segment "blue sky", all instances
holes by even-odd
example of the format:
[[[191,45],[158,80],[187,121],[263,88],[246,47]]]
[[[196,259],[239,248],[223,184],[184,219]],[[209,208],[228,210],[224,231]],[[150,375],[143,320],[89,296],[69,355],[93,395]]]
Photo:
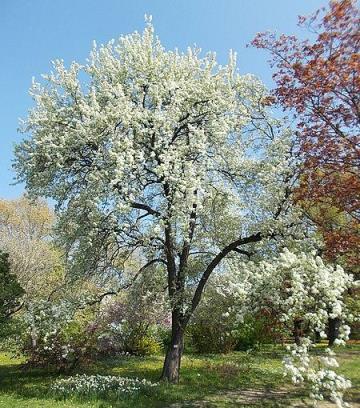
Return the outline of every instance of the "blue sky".
[[[0,198],[15,198],[23,192],[23,185],[12,186],[14,175],[11,169],[14,143],[19,142],[24,136],[17,132],[19,118],[24,117],[32,102],[27,92],[33,76],[37,78],[50,70],[50,61],[57,58],[63,58],[66,64],[73,60],[84,62],[88,54],[94,39],[100,44],[123,34],[144,29],[144,13],[152,14],[155,30],[166,47],[184,49],[189,45],[195,44],[205,51],[216,51],[220,62],[225,63],[229,49],[237,50],[239,70],[243,73],[252,73],[260,77],[267,85],[271,87],[271,72],[267,62],[267,55],[259,50],[245,47],[258,31],[270,30],[303,36],[296,25],[298,14],[308,14],[326,4],[326,0],[0,0],[0,37],[2,41],[2,54],[0,60]]]

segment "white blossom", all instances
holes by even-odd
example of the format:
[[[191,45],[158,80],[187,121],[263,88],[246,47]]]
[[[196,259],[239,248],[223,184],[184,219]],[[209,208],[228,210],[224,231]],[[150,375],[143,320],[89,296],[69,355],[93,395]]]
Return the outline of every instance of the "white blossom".
[[[321,338],[327,338],[326,327],[329,318],[340,318],[339,336],[335,341],[335,345],[344,345],[349,336],[350,328],[346,323],[352,319],[351,315],[347,312],[343,297],[348,288],[354,286],[353,277],[345,272],[340,266],[325,264],[321,258],[310,253],[298,253],[292,252],[285,248],[278,257],[259,262],[234,263],[226,275],[217,280],[218,291],[225,296],[230,295],[234,297],[238,309],[241,315],[265,308],[272,310],[289,330],[293,329],[296,320],[301,319],[302,323],[312,331],[318,331]],[[340,407],[348,406],[343,400],[343,391],[352,386],[350,382],[332,369],[338,367],[334,351],[329,348],[325,350],[325,355],[318,356],[310,352],[314,345],[309,337],[304,336],[300,340],[300,345],[293,344],[288,346],[288,354],[284,359],[284,373],[296,384],[307,382],[311,387],[311,397],[321,401],[326,395]]]

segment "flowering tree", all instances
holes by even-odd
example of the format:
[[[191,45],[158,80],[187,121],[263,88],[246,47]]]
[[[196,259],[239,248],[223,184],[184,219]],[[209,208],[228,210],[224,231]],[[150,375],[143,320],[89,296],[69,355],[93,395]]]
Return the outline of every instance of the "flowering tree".
[[[297,137],[304,159],[304,171],[298,197],[304,203],[315,204],[321,212],[314,220],[319,226],[325,239],[327,254],[333,260],[345,254],[349,265],[359,264],[358,251],[360,240],[359,199],[360,181],[359,170],[360,166],[359,129],[360,120],[359,105],[360,82],[358,73],[360,68],[359,51],[360,47],[359,8],[354,0],[330,1],[328,10],[318,10],[312,17],[299,17],[299,25],[307,27],[315,37],[313,41],[301,41],[295,37],[282,35],[278,37],[269,33],[259,33],[252,43],[256,47],[269,50],[271,54],[271,64],[275,69],[274,78],[276,85],[274,95],[276,99],[284,108],[293,112],[297,122]],[[339,223],[334,218],[330,222],[326,214],[335,210],[343,220]]]
[[[289,162],[290,150],[289,134],[266,111],[267,93],[261,83],[251,76],[240,76],[236,71],[235,56],[231,53],[229,65],[218,66],[213,53],[201,58],[197,49],[190,49],[185,53],[166,51],[154,35],[152,26],[149,20],[145,32],[128,35],[99,48],[95,45],[87,65],[72,63],[68,70],[61,61],[54,61],[54,72],[45,76],[46,86],[34,82],[31,92],[37,104],[24,124],[24,130],[31,133],[31,137],[17,146],[15,166],[21,180],[25,181],[30,193],[55,199],[59,216],[58,229],[74,272],[91,273],[123,277],[120,260],[135,255],[144,261],[138,273],[154,265],[165,271],[172,318],[172,338],[165,360],[162,378],[172,382],[178,382],[184,332],[192,314],[199,304],[205,286],[212,273],[227,256],[247,256],[259,242],[284,233],[290,224],[295,229],[296,219],[288,203],[294,174]]]

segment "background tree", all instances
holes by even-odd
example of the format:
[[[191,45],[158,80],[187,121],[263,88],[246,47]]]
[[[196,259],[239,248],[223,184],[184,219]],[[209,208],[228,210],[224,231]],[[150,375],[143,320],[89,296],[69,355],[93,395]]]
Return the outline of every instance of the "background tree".
[[[23,127],[32,136],[16,147],[16,167],[19,177],[33,195],[51,197],[57,204],[58,221],[57,228],[74,275],[100,273],[104,276],[115,277],[120,286],[124,281],[124,267],[117,261],[135,256],[143,262],[136,275],[155,265],[165,273],[172,319],[172,334],[161,377],[172,382],[178,382],[185,328],[198,304],[210,276],[226,256],[247,256],[261,240],[282,235],[290,224],[295,228],[296,220],[289,204],[293,172],[289,164],[290,150],[288,133],[266,111],[267,92],[259,81],[251,76],[240,76],[236,71],[235,56],[231,54],[229,65],[220,67],[211,53],[201,59],[198,49],[190,49],[185,53],[164,51],[149,22],[143,34],[135,33],[93,50],[88,64],[84,66],[73,62],[68,70],[61,61],[54,62],[54,72],[46,77],[46,87],[35,82],[31,91],[36,103]]]
[[[9,318],[12,314],[18,310],[21,305],[20,299],[24,292],[24,291],[18,282],[16,275],[10,273],[10,265],[8,259],[8,255],[0,251],[0,324],[1,328],[0,331],[0,335],[3,334],[6,323],[8,323]]]
[[[254,46],[271,51],[271,64],[275,71],[273,77],[277,86],[273,93],[277,102],[285,109],[293,112],[297,125],[297,138],[304,161],[303,174],[297,198],[306,204],[315,205],[321,214],[314,219],[324,237],[327,256],[333,260],[345,255],[349,266],[359,264],[360,224],[359,212],[360,208],[359,192],[360,188],[360,153],[359,134],[360,112],[359,107],[360,83],[359,74],[360,26],[359,11],[356,1],[350,0],[330,1],[328,10],[322,9],[309,17],[299,17],[299,25],[308,28],[313,39],[303,41],[293,36],[282,35],[278,37],[269,33],[259,33],[252,42]],[[330,212],[338,214],[328,222]]]
[[[54,290],[55,286],[59,284],[63,277],[63,267],[61,261],[60,250],[55,247],[51,237],[51,231],[55,221],[55,217],[53,212],[43,200],[32,201],[24,196],[14,200],[0,200],[0,241],[3,250],[9,253],[9,260],[11,268],[11,272],[16,275],[19,282],[26,292],[27,298],[32,299],[46,296]]]

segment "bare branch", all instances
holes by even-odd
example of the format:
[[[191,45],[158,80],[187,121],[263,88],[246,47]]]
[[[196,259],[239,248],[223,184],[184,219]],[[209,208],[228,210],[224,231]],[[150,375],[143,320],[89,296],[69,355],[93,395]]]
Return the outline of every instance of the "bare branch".
[[[130,204],[132,208],[143,210],[148,212],[150,214],[158,217],[162,214],[158,211],[153,209],[148,205],[141,203],[132,202],[131,204]]]

